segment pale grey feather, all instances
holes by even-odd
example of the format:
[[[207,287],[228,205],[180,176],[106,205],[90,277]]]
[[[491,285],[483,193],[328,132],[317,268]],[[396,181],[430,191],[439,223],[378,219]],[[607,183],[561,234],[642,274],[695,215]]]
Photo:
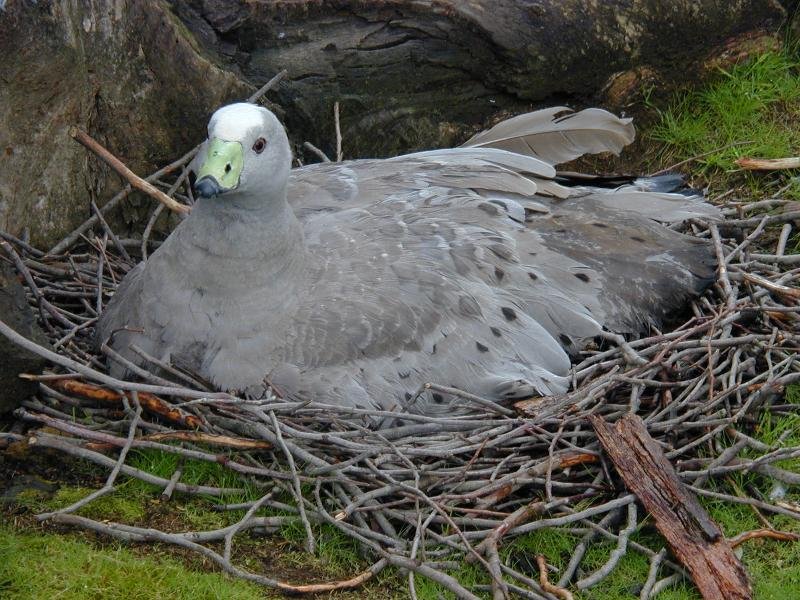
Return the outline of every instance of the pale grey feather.
[[[127,276],[99,321],[97,334],[102,341],[117,330],[111,345],[129,359],[140,363],[130,344],[189,367],[221,388],[258,393],[267,381],[290,398],[314,399],[333,404],[438,413],[453,412],[452,399],[433,395],[409,405],[420,384],[432,380],[497,400],[566,391],[570,355],[605,328],[634,333],[650,322],[657,322],[709,282],[714,268],[708,243],[676,233],[656,222],[708,216],[716,211],[699,198],[629,189],[570,188],[554,181],[555,171],[541,160],[494,149],[468,148],[424,152],[386,160],[362,160],[308,166],[289,172],[288,142],[278,121],[264,109],[263,134],[277,148],[267,164],[249,153],[239,188],[215,198],[201,198],[192,213],[150,258]],[[557,186],[564,198],[540,193],[549,185]],[[560,137],[574,154],[577,138]],[[125,368],[111,365],[117,375]]]
[[[462,145],[466,147],[497,148],[521,154],[528,154],[554,165],[564,163],[586,154],[606,152],[618,153],[635,138],[635,130],[630,119],[620,118],[602,109],[591,108],[575,113],[566,107],[555,107],[513,117],[500,123],[488,130],[477,134]]]

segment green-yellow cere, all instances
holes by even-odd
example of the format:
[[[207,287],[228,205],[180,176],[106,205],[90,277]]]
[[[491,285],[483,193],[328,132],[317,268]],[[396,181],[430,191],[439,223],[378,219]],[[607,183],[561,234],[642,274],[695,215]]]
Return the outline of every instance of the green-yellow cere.
[[[206,176],[212,176],[224,191],[235,189],[238,185],[243,166],[244,155],[241,143],[236,141],[225,141],[215,137],[210,142],[206,159],[196,175],[198,180]]]

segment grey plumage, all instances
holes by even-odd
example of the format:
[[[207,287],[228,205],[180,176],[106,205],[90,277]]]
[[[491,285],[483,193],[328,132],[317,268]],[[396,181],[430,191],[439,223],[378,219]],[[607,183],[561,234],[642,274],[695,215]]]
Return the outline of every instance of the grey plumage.
[[[514,118],[469,141],[467,147],[418,153],[385,160],[361,160],[313,165],[289,171],[290,153],[283,128],[270,112],[246,104],[219,110],[209,128],[209,138],[234,137],[244,150],[244,165],[238,186],[217,196],[200,199],[191,214],[150,258],[128,274],[98,323],[99,340],[112,336],[112,346],[132,361],[141,362],[131,344],[191,368],[221,388],[258,394],[267,380],[290,398],[311,398],[338,405],[397,409],[428,380],[498,400],[562,392],[566,390],[570,356],[604,328],[632,334],[659,320],[709,283],[713,273],[712,251],[705,242],[676,233],[657,223],[716,215],[716,210],[696,196],[646,191],[642,184],[612,189],[557,183],[553,164],[588,151],[618,150],[634,136],[630,123],[595,108],[558,119],[562,108]],[[432,413],[451,410],[447,399],[436,396],[415,402],[411,410]],[[259,135],[269,141],[263,155],[250,151]],[[512,122],[520,125],[523,137],[514,142]],[[527,155],[502,149],[527,150]],[[111,365],[119,376],[125,369]]]

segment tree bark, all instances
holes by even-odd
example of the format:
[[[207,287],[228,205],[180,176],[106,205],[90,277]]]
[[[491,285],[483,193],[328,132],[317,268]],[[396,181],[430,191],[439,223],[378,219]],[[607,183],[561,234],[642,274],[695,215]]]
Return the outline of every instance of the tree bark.
[[[683,484],[661,448],[649,434],[643,421],[637,415],[628,414],[611,426],[600,417],[595,415],[589,417],[603,448],[630,491],[634,493],[652,516],[658,529],[668,542],[676,557],[689,571],[704,600],[748,600],[752,598],[752,590],[744,567],[718,526]]]
[[[737,36],[751,36],[765,28],[772,30],[784,20],[785,12],[776,0],[609,0],[598,2],[583,0],[354,0],[322,1],[172,0],[174,10],[206,50],[253,82],[263,82],[279,68],[287,68],[290,77],[278,96],[293,130],[331,155],[333,102],[341,103],[345,155],[351,157],[385,155],[461,141],[465,129],[477,127],[498,110],[521,112],[533,104],[595,100],[615,73],[642,70],[648,80],[669,87],[700,75],[702,65],[714,48]]]

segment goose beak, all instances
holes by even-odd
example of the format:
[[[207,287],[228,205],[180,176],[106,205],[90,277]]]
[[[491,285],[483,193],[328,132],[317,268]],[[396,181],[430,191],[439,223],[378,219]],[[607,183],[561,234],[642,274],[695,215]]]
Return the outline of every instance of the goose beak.
[[[214,177],[210,175],[206,175],[201,179],[197,180],[194,185],[194,192],[197,197],[208,198],[215,196],[222,193],[222,189]]]
[[[206,198],[216,196],[234,189],[238,187],[243,166],[244,155],[241,143],[237,141],[231,142],[215,138],[209,141],[206,158],[197,172],[197,180],[194,186],[195,193],[200,197]]]

